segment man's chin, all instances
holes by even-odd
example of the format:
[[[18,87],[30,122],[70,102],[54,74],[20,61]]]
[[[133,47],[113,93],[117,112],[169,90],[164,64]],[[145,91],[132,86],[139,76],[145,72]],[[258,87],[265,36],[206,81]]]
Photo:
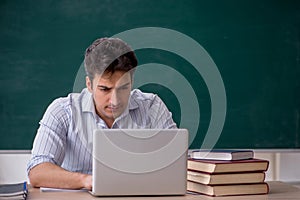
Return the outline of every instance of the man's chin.
[[[118,118],[121,114],[122,113],[116,112],[106,112],[106,116],[112,119],[114,119]]]

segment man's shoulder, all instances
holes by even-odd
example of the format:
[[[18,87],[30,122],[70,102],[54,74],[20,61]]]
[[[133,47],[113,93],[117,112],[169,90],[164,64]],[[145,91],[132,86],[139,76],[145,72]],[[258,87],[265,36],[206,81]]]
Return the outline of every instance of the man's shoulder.
[[[74,106],[74,105],[78,104],[84,100],[88,94],[88,91],[85,89],[84,89],[79,93],[70,93],[66,96],[62,97],[57,97],[59,98],[54,99],[50,106],[60,105],[62,107]]]
[[[157,94],[152,93],[148,93],[142,92],[142,91],[138,89],[133,89],[135,90],[132,90],[129,104],[129,109],[141,108],[141,107],[149,109],[154,105],[160,105],[163,103],[161,99],[159,98]]]
[[[157,96],[157,95],[152,93],[148,93],[142,92],[142,91],[138,89],[135,89],[131,91],[131,98],[132,100],[145,101],[150,100],[150,101],[156,98]]]

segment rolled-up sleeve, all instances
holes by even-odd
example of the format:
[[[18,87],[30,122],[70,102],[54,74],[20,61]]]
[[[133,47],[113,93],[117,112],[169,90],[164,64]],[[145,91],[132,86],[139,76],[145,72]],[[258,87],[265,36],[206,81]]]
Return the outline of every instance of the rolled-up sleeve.
[[[63,103],[61,99],[57,99],[50,104],[43,117],[40,122],[40,126],[38,130],[33,144],[32,155],[30,160],[27,166],[27,174],[34,167],[41,163],[48,162],[58,165],[61,165],[64,159],[65,153],[66,144],[66,140],[68,128],[69,115],[66,110],[63,106]]]

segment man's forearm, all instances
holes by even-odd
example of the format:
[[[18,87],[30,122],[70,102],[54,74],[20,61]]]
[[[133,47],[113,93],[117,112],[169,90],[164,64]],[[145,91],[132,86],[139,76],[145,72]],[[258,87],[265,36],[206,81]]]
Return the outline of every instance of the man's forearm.
[[[43,163],[38,165],[30,170],[29,175],[30,184],[34,187],[50,187],[55,188],[74,189],[78,189],[85,188],[90,190],[92,187],[92,176],[90,175],[73,172],[70,172],[54,164],[50,163]]]

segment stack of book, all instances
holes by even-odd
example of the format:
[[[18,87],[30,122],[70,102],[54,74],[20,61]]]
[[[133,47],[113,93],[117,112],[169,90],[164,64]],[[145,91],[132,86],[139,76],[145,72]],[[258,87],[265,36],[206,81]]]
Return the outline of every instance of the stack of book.
[[[240,150],[214,150],[212,151],[193,151],[188,159],[187,190],[191,192],[204,194],[211,196],[245,195],[266,194],[270,191],[268,185],[265,181],[265,173],[268,168],[269,164],[268,160],[259,159],[255,159],[253,151]]]
[[[0,200],[24,200],[27,198],[28,190],[26,181],[21,183],[9,184],[1,184],[0,187]]]

